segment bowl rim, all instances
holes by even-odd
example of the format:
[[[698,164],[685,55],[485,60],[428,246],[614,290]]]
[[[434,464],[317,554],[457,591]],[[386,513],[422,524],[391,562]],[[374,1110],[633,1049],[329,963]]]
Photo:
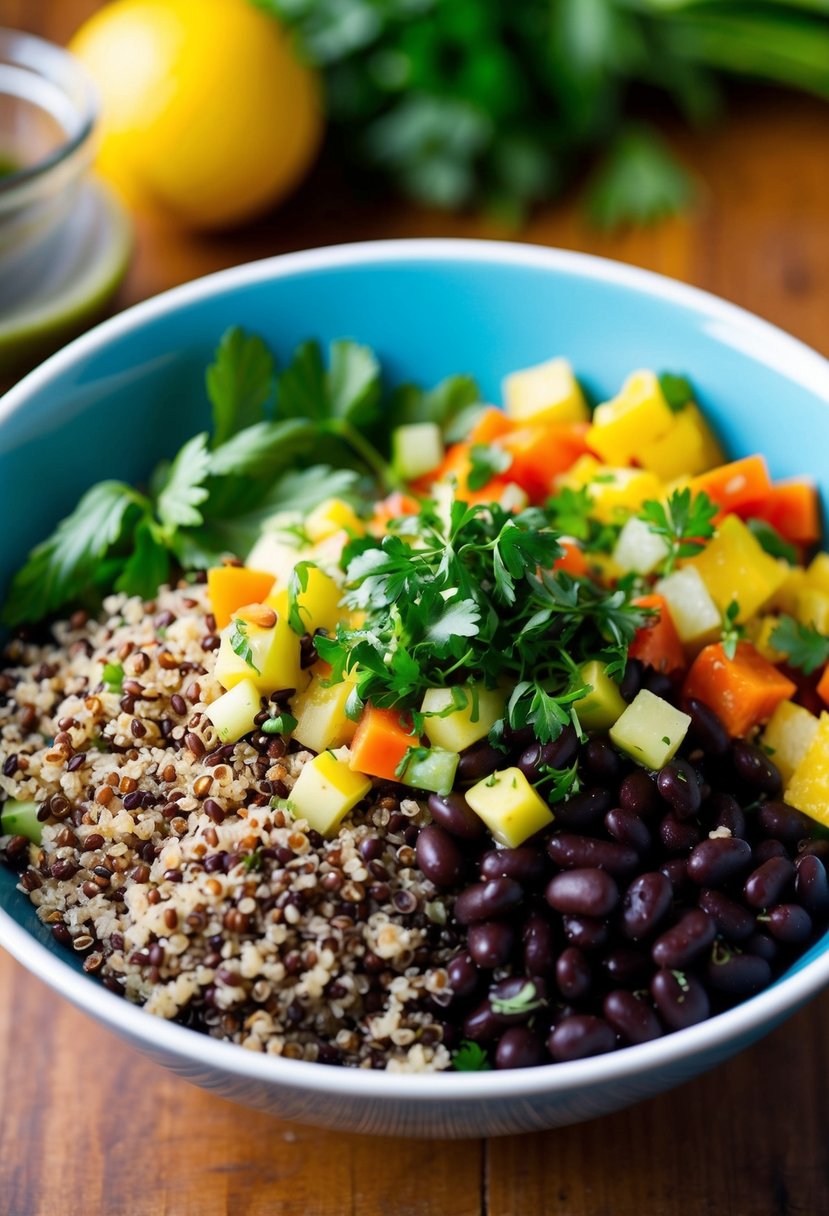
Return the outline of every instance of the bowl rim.
[[[378,1100],[428,1102],[496,1099],[508,1093],[511,1098],[531,1098],[622,1081],[638,1074],[675,1065],[699,1052],[711,1052],[780,1020],[829,983],[829,950],[759,994],[699,1024],[652,1041],[596,1057],[520,1070],[473,1073],[394,1073],[332,1066],[252,1052],[161,1019],[113,994],[50,951],[0,907],[0,945],[35,976],[113,1030],[140,1043],[149,1053],[160,1051],[196,1067],[218,1069],[246,1080],[316,1094]],[[710,293],[647,270],[584,253],[520,243],[452,238],[412,238],[336,245],[270,257],[206,275],[134,305],[86,332],[31,372],[0,398],[0,426],[25,405],[28,397],[113,339],[199,300],[258,283],[344,267],[428,261],[526,266],[610,283],[683,306],[715,326],[717,333],[807,388],[829,405],[829,361],[809,346],[761,318]]]
[[[32,164],[13,171],[0,178],[0,198],[4,201],[19,191],[29,193],[28,188],[68,161],[89,142],[97,124],[99,113],[98,94],[92,79],[82,62],[69,50],[38,35],[0,25],[0,58],[7,56],[8,62],[42,77],[61,90],[76,111],[77,127],[73,133],[65,133],[65,138],[52,152]]]

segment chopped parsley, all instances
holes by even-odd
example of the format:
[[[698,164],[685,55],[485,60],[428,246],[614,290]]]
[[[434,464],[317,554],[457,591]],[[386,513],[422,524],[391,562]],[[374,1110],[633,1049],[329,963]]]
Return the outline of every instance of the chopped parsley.
[[[782,615],[769,640],[772,647],[785,655],[790,665],[800,669],[808,676],[829,661],[829,638],[820,632],[813,626],[804,624],[787,615]]]
[[[487,1071],[491,1069],[491,1065],[485,1049],[475,1042],[470,1040],[463,1040],[452,1054],[452,1061],[454,1068],[458,1071]]]
[[[512,462],[512,455],[500,447],[494,444],[484,445],[476,444],[471,447],[470,456],[471,467],[467,477],[467,484],[470,490],[474,491],[484,488],[495,476],[508,470]]]
[[[689,487],[672,491],[666,502],[651,500],[645,501],[638,515],[653,533],[663,539],[668,547],[668,553],[662,565],[661,573],[666,576],[673,571],[679,559],[693,556],[701,552],[705,545],[714,535],[714,521],[719,509],[703,491],[693,496]]]
[[[786,541],[772,525],[764,520],[755,518],[751,518],[746,521],[748,527],[766,553],[773,557],[782,559],[792,565],[796,565],[798,560],[797,550],[793,545]]]
[[[735,658],[738,642],[745,637],[746,630],[744,626],[737,623],[740,612],[740,607],[737,599],[732,599],[725,611],[722,625],[721,640],[724,654],[730,661]]]
[[[297,719],[289,713],[282,711],[282,712],[265,720],[262,724],[261,729],[263,733],[271,735],[284,735],[289,734],[297,727]]]
[[[664,371],[658,378],[662,393],[668,406],[673,413],[678,413],[685,409],[687,405],[693,403],[694,395],[692,387],[688,379],[684,376]]]
[[[259,669],[255,664],[252,647],[248,635],[246,622],[235,618],[229,640],[231,648],[256,674],[262,675]]]

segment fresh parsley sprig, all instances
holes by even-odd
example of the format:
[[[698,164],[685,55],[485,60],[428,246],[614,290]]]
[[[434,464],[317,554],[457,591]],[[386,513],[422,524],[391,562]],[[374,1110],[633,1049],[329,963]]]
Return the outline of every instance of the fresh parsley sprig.
[[[722,624],[721,639],[724,654],[730,661],[735,658],[738,642],[744,638],[746,633],[745,626],[738,623],[740,612],[740,605],[736,599],[732,599],[725,611]]]
[[[787,615],[782,615],[769,640],[772,647],[786,656],[790,665],[800,669],[807,675],[811,674],[829,661],[829,638],[812,625],[806,625]]]
[[[675,568],[678,560],[698,554],[705,547],[705,543],[713,537],[715,529],[714,524],[718,509],[705,492],[693,494],[689,487],[678,490],[674,490],[665,502],[649,500],[642,505],[639,516],[653,533],[664,540],[669,550],[661,566],[661,573],[668,576]]]

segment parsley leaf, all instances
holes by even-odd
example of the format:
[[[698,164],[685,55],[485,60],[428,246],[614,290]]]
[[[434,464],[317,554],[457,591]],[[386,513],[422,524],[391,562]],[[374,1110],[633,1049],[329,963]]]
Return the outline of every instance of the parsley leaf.
[[[590,183],[585,201],[589,217],[597,227],[606,230],[620,226],[649,224],[677,213],[689,205],[695,193],[691,178],[661,139],[650,129],[630,126],[620,134]]]
[[[638,515],[653,533],[663,538],[668,546],[669,551],[662,565],[662,574],[666,575],[672,572],[680,558],[689,557],[701,552],[706,543],[714,534],[714,521],[719,509],[704,492],[692,496],[690,488],[686,487],[680,490],[674,490],[665,503],[652,500],[645,501]]]
[[[448,603],[440,615],[429,623],[425,630],[424,638],[433,643],[439,652],[455,637],[472,637],[477,634],[482,610],[473,599],[463,599]]]
[[[722,625],[721,640],[724,654],[730,661],[735,658],[738,643],[745,635],[746,631],[744,626],[737,623],[740,612],[740,607],[737,600],[733,599],[726,608]]]
[[[235,618],[229,640],[231,648],[257,675],[261,675],[259,668],[255,665],[252,647],[248,635],[246,622]]]
[[[264,420],[265,407],[273,392],[275,369],[274,359],[261,337],[248,334],[237,326],[224,332],[213,362],[206,371],[207,392],[213,408],[213,445],[218,447],[239,431],[253,424]]]
[[[480,1044],[470,1040],[463,1040],[452,1054],[452,1061],[454,1068],[458,1071],[489,1071],[491,1067],[486,1051]]]
[[[390,406],[389,433],[397,426],[425,422],[432,422],[441,427],[447,440],[451,442],[465,439],[470,429],[472,413],[477,414],[481,408],[481,395],[476,382],[470,376],[454,375],[443,380],[431,390],[424,390],[413,384],[405,384],[398,387],[392,395]]]
[[[239,431],[211,454],[209,461],[209,474],[215,478],[229,475],[262,478],[270,477],[283,470],[295,456],[309,452],[318,440],[318,429],[308,420],[292,418],[276,422],[262,421]]]
[[[509,469],[512,463],[512,455],[499,446],[492,444],[488,445],[476,444],[471,447],[470,454],[471,467],[467,479],[468,488],[473,491],[481,489],[489,483],[493,477]]]
[[[211,463],[208,448],[208,435],[201,432],[186,442],[168,468],[157,497],[157,508],[160,521],[168,528],[199,526],[203,521],[203,515],[197,508],[208,496],[208,490],[204,484]]]
[[[772,525],[764,520],[756,518],[751,518],[746,521],[748,527],[766,553],[775,558],[781,558],[792,565],[797,564],[798,556],[796,548],[784,539]]]
[[[280,417],[322,420],[336,418],[362,428],[376,418],[380,400],[381,384],[380,368],[375,356],[368,348],[346,340],[331,343],[329,367],[326,371],[319,343],[313,341],[304,343],[298,347],[290,363],[282,372],[278,380],[277,411]]]
[[[822,634],[813,626],[804,624],[787,615],[783,615],[770,637],[770,646],[786,655],[791,666],[798,668],[808,675],[829,661],[829,637]]]
[[[672,373],[664,372],[658,376],[659,385],[665,400],[672,412],[679,413],[689,404],[693,402],[694,396],[692,386],[686,377]]]
[[[284,711],[276,715],[267,719],[262,723],[261,728],[263,733],[271,735],[283,735],[290,734],[297,726],[297,719],[292,715]]]
[[[138,522],[133,535],[133,551],[123,564],[121,571],[114,583],[115,590],[131,596],[136,595],[146,599],[154,597],[161,586],[170,580],[170,556],[165,536],[165,530],[148,515]]]

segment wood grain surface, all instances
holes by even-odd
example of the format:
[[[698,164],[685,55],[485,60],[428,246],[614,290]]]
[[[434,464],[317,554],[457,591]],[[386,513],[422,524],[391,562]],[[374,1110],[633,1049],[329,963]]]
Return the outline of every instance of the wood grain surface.
[[[343,1216],[534,1216],[824,1216],[829,1207],[829,994],[814,1003],[766,1040],[727,1065],[679,1090],[615,1116],[555,1132],[464,1144],[369,1140],[308,1129],[235,1107],[147,1063],[50,992],[4,955],[0,960],[0,1216]],[[603,238],[585,227],[570,200],[535,216],[520,239],[597,252],[664,272],[721,294],[767,317],[829,355],[829,106],[769,93],[743,97],[728,123],[713,132],[677,135],[684,154],[704,182],[695,214],[645,232]],[[474,217],[449,217],[400,204],[354,198],[331,166],[321,165],[301,192],[276,214],[241,232],[207,238],[184,234],[157,217],[138,216],[136,257],[116,304],[122,306],[209,271],[286,250],[360,239],[414,235],[515,236]],[[95,6],[95,0],[0,0],[0,22],[64,41]]]

